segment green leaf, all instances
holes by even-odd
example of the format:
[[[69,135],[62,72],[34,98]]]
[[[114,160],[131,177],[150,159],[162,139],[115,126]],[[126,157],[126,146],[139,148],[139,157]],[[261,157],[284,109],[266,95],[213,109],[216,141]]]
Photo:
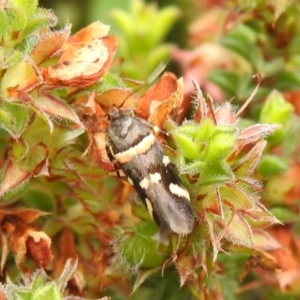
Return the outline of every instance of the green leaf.
[[[157,47],[158,44],[162,42],[164,38],[180,15],[181,13],[179,9],[177,7],[173,6],[165,6],[165,7],[161,9],[156,11],[155,15],[155,19],[150,28],[148,36],[149,41],[147,42],[148,44],[149,49]]]
[[[59,290],[55,284],[48,284],[48,285],[40,287],[41,288],[36,289],[34,293],[33,294],[32,300],[50,299],[53,300],[61,300],[62,298],[60,294]]]
[[[23,105],[22,104],[14,103],[3,102],[0,107],[0,127],[7,131],[13,138],[19,138],[23,132],[26,128],[31,114],[28,108],[27,108]]]
[[[5,10],[0,10],[0,38],[3,39],[5,35],[6,35],[8,30],[7,26],[8,26],[5,12],[3,11]]]
[[[252,56],[252,52],[255,46],[256,36],[256,34],[252,29],[245,25],[241,23],[239,23],[228,34],[221,39],[221,44],[226,47],[236,52],[248,60],[251,60]]]
[[[213,184],[224,183],[233,179],[233,176],[232,171],[229,166],[225,163],[221,161],[220,161],[209,164],[207,164],[207,168],[202,171],[201,174],[201,178],[200,182],[201,186]]]
[[[182,166],[178,166],[179,170],[181,174],[188,174],[192,176],[200,173],[203,169],[207,167],[207,162],[198,160],[195,161],[190,163],[185,164]]]
[[[41,270],[37,270],[32,276],[32,280],[31,287],[32,291],[33,291],[45,285],[47,281],[48,278],[47,275],[43,269],[39,269]]]
[[[215,69],[209,73],[208,76],[208,80],[218,85],[219,86],[230,95],[235,95],[236,93],[236,88],[238,84],[239,80],[239,79],[238,75],[231,71],[218,69]]]
[[[127,234],[122,237],[116,246],[117,256],[118,263],[123,265],[128,271],[132,268],[135,269],[140,266],[148,269],[150,268],[154,268],[162,264],[165,260],[166,256],[158,252],[157,247],[157,243],[152,237],[157,233],[158,229],[156,225],[153,221],[144,221],[135,225],[135,226],[132,230],[131,234]]]
[[[298,90],[300,85],[300,74],[299,72],[291,71],[282,71],[284,72],[280,72],[274,79],[274,81],[273,86],[277,89],[281,91],[290,90]]]
[[[44,28],[55,26],[57,23],[57,17],[49,10],[41,8],[38,8],[35,14],[30,18],[29,19],[26,25],[26,27],[22,32],[22,36],[24,37],[34,32],[39,29]]]
[[[16,291],[12,292],[13,295],[11,299],[16,300],[32,300],[33,294],[33,292],[26,288],[24,288],[20,287],[22,288],[17,288]]]
[[[29,207],[38,209],[47,212],[54,212],[55,207],[55,203],[53,198],[49,195],[49,192],[45,191],[35,190],[31,189],[27,189],[22,198],[23,202],[23,203]]]

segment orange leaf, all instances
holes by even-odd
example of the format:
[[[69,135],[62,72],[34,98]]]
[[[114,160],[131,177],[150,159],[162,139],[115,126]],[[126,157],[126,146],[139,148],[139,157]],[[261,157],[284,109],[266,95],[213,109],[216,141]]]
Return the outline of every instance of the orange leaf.
[[[51,56],[60,50],[67,38],[70,34],[71,31],[69,26],[64,29],[59,31],[49,33],[49,35],[38,41],[38,42],[33,50],[31,54],[31,57],[35,64],[38,65],[51,58]]]
[[[122,105],[121,109],[131,109],[135,106],[134,105],[138,100],[138,96],[130,91],[127,90],[114,88],[115,89],[112,89],[108,90],[101,94],[96,96],[95,101],[100,104],[101,104],[101,107],[108,108],[119,107]]]
[[[109,26],[104,24],[99,21],[97,21],[82,29],[70,37],[68,38],[67,43],[70,44],[74,44],[82,42],[87,42],[91,41],[96,38],[101,38],[108,35],[110,28]]]
[[[153,103],[161,102],[171,97],[172,94],[177,91],[178,85],[176,76],[172,73],[166,72],[157,83],[150,87],[146,92],[141,98],[135,110],[136,115],[142,118],[147,120],[151,114],[155,112],[155,107],[153,107]]]

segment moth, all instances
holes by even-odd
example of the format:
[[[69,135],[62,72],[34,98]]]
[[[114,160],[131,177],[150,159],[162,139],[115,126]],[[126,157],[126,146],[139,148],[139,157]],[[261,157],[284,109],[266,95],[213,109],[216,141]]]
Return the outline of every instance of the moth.
[[[151,216],[160,228],[158,233],[153,237],[161,243],[167,244],[169,235],[173,232],[182,235],[188,234],[192,231],[194,223],[194,216],[190,201],[190,195],[175,172],[169,157],[165,155],[163,149],[152,132],[159,130],[156,126],[149,124],[145,120],[137,118],[132,112],[113,108],[108,114],[108,118],[110,122],[107,134],[107,144],[106,149],[111,162],[115,161],[123,171],[128,181],[134,188],[148,210]]]

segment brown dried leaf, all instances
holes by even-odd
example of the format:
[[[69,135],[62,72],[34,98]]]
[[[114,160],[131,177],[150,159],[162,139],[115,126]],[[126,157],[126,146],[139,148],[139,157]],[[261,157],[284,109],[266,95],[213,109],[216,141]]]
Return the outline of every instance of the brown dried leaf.
[[[83,115],[91,116],[96,115],[96,108],[97,104],[95,102],[96,91],[93,91],[91,94],[82,96],[83,97],[78,98],[74,104],[76,106],[77,106]]]
[[[37,231],[33,228],[29,226],[21,219],[16,216],[12,215],[8,215],[2,222],[2,230],[5,232],[7,240],[9,241],[9,248],[14,254],[17,266],[21,266],[27,253],[35,262],[39,266],[45,266],[49,264],[53,258],[52,252],[50,247],[51,245],[51,240],[45,233],[41,231]]]
[[[95,133],[93,136],[93,141],[94,141],[93,145],[94,151],[96,154],[97,160],[99,164],[100,167],[109,172],[114,171],[115,171],[115,167],[114,166],[111,162],[107,155],[106,146],[106,138],[105,140],[106,134],[103,132],[98,132],[100,133]]]
[[[237,148],[235,155],[238,162],[235,167],[235,173],[237,176],[241,176],[245,177],[247,176],[251,176],[256,169],[257,166],[263,153],[264,148],[266,147],[267,143],[265,140],[261,139],[261,140],[255,143],[246,144],[245,146],[244,141],[240,142],[238,142],[236,146]]]
[[[1,256],[0,273],[2,276],[3,272],[7,258],[9,254],[9,248],[8,241],[5,236],[3,232],[1,230],[0,234],[1,242]]]
[[[39,211],[37,210],[24,208],[20,208],[2,207],[0,210],[0,222],[2,225],[1,232],[0,237],[1,235],[1,246],[2,250],[1,257],[1,267],[0,269],[2,273],[8,255],[11,247],[9,241],[12,237],[13,233],[17,232],[16,224],[27,224],[32,222],[41,216],[49,214],[46,212]],[[9,233],[8,237],[6,234],[8,229]],[[21,226],[22,228],[25,226]]]
[[[93,93],[89,96],[82,97],[76,101],[76,104],[82,112],[83,115],[84,125],[87,128],[87,132],[89,140],[89,145],[84,154],[89,150],[92,149],[92,153],[95,157],[100,167],[108,172],[116,170],[114,166],[111,162],[107,155],[106,148],[106,135],[105,131],[108,127],[109,123],[105,115],[105,113],[102,109],[100,105],[95,102],[95,93]]]
[[[64,228],[59,242],[59,255],[55,261],[54,273],[54,277],[58,277],[64,269],[66,261],[69,259],[75,259],[77,255],[77,253],[75,243],[75,238],[73,232],[68,228]]]
[[[44,268],[49,265],[52,261],[53,259],[53,255],[51,249],[51,240],[44,232],[40,231],[29,230],[26,232],[28,235],[26,242],[26,252],[29,257],[31,257],[38,267],[42,267]]]
[[[163,128],[165,123],[169,117],[174,120],[176,120],[178,115],[178,112],[183,100],[183,83],[182,79],[178,79],[180,80],[177,80],[177,88],[169,97],[156,105],[152,101],[150,108],[150,113],[149,122],[155,125],[160,128]]]
[[[276,260],[273,256],[264,251],[253,251],[253,254],[245,264],[244,271],[241,277],[244,277],[247,273],[255,268],[260,268],[265,271],[272,272],[277,272],[281,270],[281,269]]]
[[[175,264],[177,269],[180,277],[180,287],[182,287],[186,282],[189,278],[190,276],[195,275],[196,277],[195,270],[195,265],[196,263],[194,257],[191,255],[181,255],[176,259]]]
[[[42,216],[49,215],[49,213],[47,212],[37,210],[28,208],[15,208],[15,209],[3,207],[1,208],[0,209],[0,222],[2,221],[4,217],[8,215],[15,216],[19,218],[26,223],[30,224],[38,218]]]
[[[300,269],[296,269],[287,271],[281,272],[279,272],[275,274],[276,277],[281,290],[284,291],[286,290],[289,291],[291,290],[291,285],[296,291],[299,289],[300,273]]]
[[[238,136],[238,141],[242,141],[245,144],[254,143],[267,136],[274,132],[275,130],[279,128],[279,125],[261,124],[257,124],[250,126],[243,130]]]
[[[286,100],[292,104],[294,108],[294,112],[298,115],[300,115],[300,91],[296,90],[292,90],[294,91],[289,91],[283,92],[283,96]]]

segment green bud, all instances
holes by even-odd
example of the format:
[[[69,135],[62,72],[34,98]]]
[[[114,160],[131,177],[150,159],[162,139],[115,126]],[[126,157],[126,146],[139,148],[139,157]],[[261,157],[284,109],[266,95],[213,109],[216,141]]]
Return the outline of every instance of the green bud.
[[[27,19],[28,16],[27,16],[25,11],[20,7],[16,7],[18,6],[14,7],[11,7],[7,9],[6,14],[7,12],[8,27],[11,33],[12,32],[16,32],[20,31],[26,27]]]
[[[290,208],[282,206],[278,206],[278,207],[271,208],[270,211],[274,216],[282,222],[284,223],[287,222],[296,222],[297,220],[297,214],[296,216],[294,212],[292,212]]]
[[[197,132],[195,134],[195,140],[200,141],[207,141],[210,139],[214,132],[215,128],[215,124],[209,119],[203,119],[199,125]]]
[[[21,8],[22,10],[26,12],[26,15],[31,16],[36,10],[38,4],[38,0],[10,0],[10,3],[12,6]]]
[[[195,137],[193,136],[197,133],[198,129],[196,124],[194,123],[186,123],[182,125],[177,128],[176,132],[182,134],[187,135],[191,137]]]
[[[283,172],[287,169],[287,165],[285,161],[283,161],[283,159],[277,156],[271,155],[267,155],[263,156],[260,162],[258,169],[261,174],[265,177]]]
[[[213,137],[213,138],[209,144],[206,154],[206,158],[208,161],[219,160],[225,158],[230,152],[234,146],[236,141],[236,137],[235,135],[223,134],[217,134],[217,135]]]
[[[281,174],[277,175],[275,175],[270,177],[267,181],[265,185],[264,199],[265,199],[270,203],[277,204],[281,204],[284,202],[285,196],[286,193],[294,188],[295,184],[295,182],[290,180],[291,179]]]
[[[285,99],[281,93],[275,90],[271,92],[271,93],[267,98],[261,111],[260,116],[260,122],[263,123],[277,124],[277,123],[281,124],[285,124],[289,119],[291,116],[293,112],[293,106],[288,102]]]
[[[180,151],[186,159],[191,160],[195,160],[197,157],[199,152],[198,149],[197,145],[194,142],[189,136],[179,133],[175,133],[173,136],[175,140],[176,144]]]

